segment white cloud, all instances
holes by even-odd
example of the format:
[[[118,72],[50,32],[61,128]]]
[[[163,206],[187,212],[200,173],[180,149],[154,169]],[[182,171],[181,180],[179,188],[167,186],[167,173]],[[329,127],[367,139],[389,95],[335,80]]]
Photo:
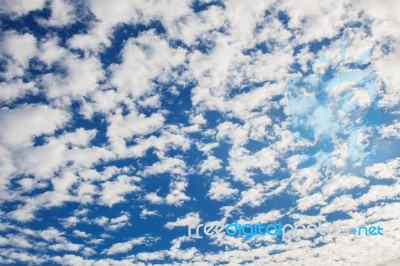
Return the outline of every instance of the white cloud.
[[[44,105],[22,105],[21,107],[14,109],[4,109],[0,110],[0,122],[2,126],[0,130],[1,141],[2,145],[15,149],[20,149],[25,146],[32,146],[33,137],[42,135],[43,134],[51,134],[58,128],[65,125],[65,124],[69,119],[69,114],[63,110],[54,108]]]
[[[116,243],[111,246],[110,248],[105,251],[107,253],[105,254],[111,255],[121,253],[125,253],[131,250],[134,246],[139,245],[145,244],[146,243],[146,239],[144,237],[140,237],[124,242]]]
[[[163,202],[163,198],[159,197],[156,193],[152,192],[145,194],[145,199],[151,203],[155,204],[159,204]]]
[[[183,217],[179,218],[174,222],[168,222],[163,226],[170,230],[176,227],[194,226],[198,225],[201,221],[199,214],[200,213],[190,212],[192,213],[188,213]]]
[[[54,38],[47,40],[39,44],[39,47],[38,58],[48,65],[52,65],[51,64],[60,60],[67,54],[66,49],[58,45],[59,40],[55,38]]]
[[[171,48],[167,42],[152,32],[148,32],[136,38],[127,41],[122,52],[122,64],[113,64],[110,68],[112,73],[111,82],[119,91],[124,92],[136,99],[142,96],[145,96],[153,90],[152,79],[158,78],[162,81],[168,80],[168,74],[171,69],[183,63],[185,59],[185,52],[182,48],[175,49]],[[135,57],[135,61],[131,59]]]
[[[145,135],[153,132],[159,129],[163,126],[165,119],[161,113],[155,113],[148,117],[133,111],[126,116],[122,115],[121,110],[118,108],[114,115],[111,115],[108,119],[109,123],[110,123],[107,129],[107,135],[112,142],[120,138],[129,140],[136,136],[141,135]]]
[[[155,216],[159,216],[159,215],[156,211],[152,211],[145,209],[143,209],[140,214],[140,216],[142,219],[146,219],[148,217]]]
[[[65,74],[58,73],[54,74],[47,74],[43,76],[43,83],[47,91],[47,97],[51,99],[61,97],[75,97],[79,99],[80,97],[84,96],[98,88],[98,82],[102,80],[104,75],[104,71],[98,58],[91,56],[81,58],[71,55],[66,55],[61,62],[61,67],[65,69]],[[60,103],[66,104],[64,103],[69,103],[68,98],[63,98]],[[48,55],[50,62],[53,55]],[[57,50],[52,53],[57,53]]]
[[[400,139],[400,121],[397,120],[393,122],[395,123],[382,127],[380,130],[380,132],[383,138],[393,138]]]
[[[104,216],[98,217],[96,217],[93,221],[89,220],[85,222],[87,223],[93,223],[98,225],[110,231],[116,231],[122,228],[130,225],[129,220],[130,222],[130,216],[127,212],[122,212],[120,216],[113,218],[109,218]]]
[[[164,173],[168,173],[174,175],[185,175],[186,173],[185,168],[186,170],[186,165],[184,161],[182,159],[176,158],[172,158],[164,157],[160,160],[162,161],[157,162],[146,168],[145,169],[142,174],[145,176],[155,175]]]
[[[306,42],[312,40],[320,40],[323,38],[329,38],[334,36],[342,25],[344,25],[347,21],[357,17],[356,11],[351,9],[345,8],[349,1],[343,1],[339,2],[335,1],[326,1],[322,2],[318,1],[294,1],[290,0],[282,3],[284,9],[290,18],[288,27],[300,30],[296,36],[299,42]]]
[[[6,72],[1,74],[7,79],[11,79],[15,77],[23,76],[25,70],[28,66],[29,60],[36,56],[37,52],[37,42],[35,36],[29,33],[21,34],[14,32],[5,32],[3,37],[0,43],[1,52],[0,57],[7,60],[7,68]]]
[[[49,246],[50,249],[56,251],[77,251],[82,248],[82,246],[78,244],[70,243],[56,243],[58,244],[53,244]]]
[[[190,196],[189,198],[185,193],[185,191],[189,183],[185,180],[179,180],[177,181],[173,181],[170,185],[170,189],[169,193],[166,197],[166,203],[170,205],[180,206],[186,201],[190,200]]]
[[[298,168],[307,157],[305,149],[316,144],[309,141],[295,141],[290,122],[281,112],[289,116],[288,100],[285,88],[288,78],[303,74],[324,74],[329,66],[316,59],[315,48],[323,40],[322,51],[333,64],[333,71],[341,71],[341,49],[334,41],[343,35],[350,45],[345,58],[347,63],[356,59],[369,48],[373,55],[364,62],[374,68],[381,86],[379,105],[394,117],[399,99],[397,69],[399,58],[399,4],[395,1],[273,1],[256,2],[226,1],[222,4],[207,0],[194,3],[190,1],[108,1],[92,0],[79,7],[69,0],[14,2],[5,0],[0,10],[5,17],[19,23],[16,18],[47,6],[51,12],[48,18],[33,17],[46,31],[45,37],[28,25],[21,32],[7,31],[0,42],[2,69],[0,88],[0,100],[4,107],[0,112],[0,165],[1,201],[8,206],[2,213],[0,245],[4,245],[0,260],[4,264],[60,263],[66,265],[135,265],[163,261],[184,264],[216,264],[321,265],[338,263],[361,265],[389,265],[398,263],[399,214],[397,201],[400,194],[398,158],[363,166],[364,172],[351,175],[347,170],[358,171],[345,164],[349,151],[344,139],[334,139],[333,162],[336,168],[325,170]],[[209,240],[219,250],[196,250],[197,240],[166,234],[171,248],[137,253],[136,246],[154,243],[156,239],[148,236],[115,240],[116,231],[131,225],[134,232],[137,218],[146,224],[160,219],[168,230],[201,223],[200,210],[195,208],[173,221],[164,220],[172,211],[187,207],[187,201],[201,199],[200,195],[192,195],[192,177],[197,173],[209,175],[218,169],[225,178],[214,178],[203,193],[213,200],[224,219],[276,221],[286,215],[299,222],[323,222],[331,212],[344,211],[351,217],[346,221],[354,224],[379,223],[391,230],[385,237],[364,239],[319,237],[314,240],[296,241],[290,245],[258,238],[251,244],[240,239],[217,235]],[[64,226],[65,232],[51,227],[38,232],[25,225],[16,227],[15,222],[27,222],[40,217],[38,213],[64,207],[66,202],[86,207],[71,213],[60,211],[59,223]],[[336,119],[324,108],[316,109],[312,102],[304,102],[314,115],[310,125],[318,136],[329,136],[336,123],[326,123],[326,119]],[[398,120],[384,125],[377,139],[398,138]],[[290,193],[295,204],[278,209],[268,200]],[[43,96],[51,105],[12,103],[29,95]],[[129,193],[138,193],[137,212],[120,211],[130,199]],[[73,36],[63,34],[77,20],[86,25]],[[170,179],[147,191],[146,181],[152,183],[160,175]],[[106,67],[101,60],[111,51],[117,60]],[[365,94],[354,90],[365,109],[371,104]],[[58,256],[38,254],[46,247],[58,254],[71,253]],[[266,206],[269,212],[249,215],[248,209],[255,210]],[[196,14],[192,5],[211,5]],[[99,215],[96,205],[108,205],[107,211]],[[317,153],[315,160],[325,159],[327,154]],[[366,141],[366,134],[360,134],[356,141]],[[135,161],[130,166],[119,166],[126,161]],[[305,73],[298,73],[295,59]],[[149,152],[157,158],[147,162]],[[159,211],[161,207],[168,214],[164,218]],[[138,36],[131,34],[139,24]],[[114,34],[116,29],[122,29],[122,36]],[[190,97],[192,106],[187,105],[184,99]],[[117,233],[129,234],[129,227]],[[70,104],[79,104],[78,113]],[[338,87],[341,93],[351,87]],[[317,215],[298,214],[319,211]],[[363,256],[359,256],[361,250],[370,250]],[[224,207],[225,199],[233,203]],[[102,121],[98,128],[96,122],[99,117]],[[348,194],[356,188],[357,194]],[[45,228],[47,223],[37,223]],[[194,161],[200,165],[190,165]]]
[[[400,157],[399,157],[384,163],[379,163],[371,165],[366,167],[364,171],[365,175],[379,179],[391,179],[398,180],[400,176]]]
[[[400,183],[396,183],[390,186],[388,185],[375,185],[370,187],[369,190],[360,197],[357,200],[360,205],[367,205],[373,202],[377,202],[386,200],[391,199],[396,199],[400,194]]]
[[[203,161],[200,167],[200,174],[202,174],[208,171],[213,172],[211,171],[217,170],[222,168],[221,164],[222,162],[223,161],[214,156],[208,156],[206,160]]]
[[[328,197],[338,192],[347,190],[358,187],[365,187],[369,182],[368,180],[357,176],[351,175],[344,175],[336,174],[329,178],[328,182],[327,182],[321,187],[324,197]]]
[[[45,26],[54,26],[59,27],[68,25],[72,23],[75,19],[75,12],[74,8],[71,4],[71,3],[65,0],[51,0],[50,3],[51,14],[50,18],[46,20],[42,19],[38,20],[40,24],[41,24]]]
[[[387,108],[395,107],[400,101],[400,94],[398,88],[398,84],[400,83],[400,79],[396,73],[395,65],[397,65],[400,61],[400,45],[396,45],[395,52],[383,57],[379,59],[374,63],[378,77],[381,78],[385,85],[384,93],[379,101],[380,106]]]
[[[260,184],[256,184],[258,185],[253,186],[247,190],[242,192],[241,193],[241,198],[239,202],[237,204],[238,206],[247,205],[254,207],[260,206],[266,199],[265,194],[265,188]]]
[[[60,177],[53,178],[51,181],[54,189],[54,191],[55,191],[68,195],[68,189],[72,186],[78,181],[77,177],[74,173],[70,172],[66,172]]]
[[[28,2],[21,0],[4,0],[6,1],[2,1],[2,4],[0,8],[0,13],[4,13],[17,16],[25,15],[31,11],[37,10],[43,8],[45,4],[45,0],[33,0]]]
[[[91,237],[89,236],[91,235],[86,232],[78,230],[74,230],[73,232],[73,236],[74,235],[78,237],[86,238]]]
[[[11,82],[1,82],[0,85],[0,102],[11,102],[28,94],[35,94],[38,90],[33,82],[24,82],[20,79],[16,79],[18,80],[14,80]]]
[[[292,187],[301,195],[306,195],[308,194],[321,185],[321,174],[318,168],[304,168],[293,174],[291,178],[292,182]]]
[[[139,187],[132,183],[139,181],[137,178],[124,175],[120,175],[113,181],[108,181],[102,184],[103,189],[101,193],[101,202],[111,207],[115,204],[125,201],[124,196],[129,193],[134,192],[139,190]]]
[[[304,211],[316,206],[322,206],[326,205],[326,200],[323,194],[319,193],[313,193],[315,194],[307,195],[303,196],[297,200],[297,205],[299,209],[299,210]]]
[[[346,212],[356,210],[358,205],[356,200],[353,199],[351,195],[344,195],[334,199],[331,203],[321,209],[321,213],[324,214],[331,213],[337,211],[342,211]]]
[[[219,201],[230,198],[236,194],[238,194],[239,190],[235,188],[232,188],[230,183],[225,181],[222,179],[216,178],[211,184],[211,186],[208,192],[208,194],[211,199]]]

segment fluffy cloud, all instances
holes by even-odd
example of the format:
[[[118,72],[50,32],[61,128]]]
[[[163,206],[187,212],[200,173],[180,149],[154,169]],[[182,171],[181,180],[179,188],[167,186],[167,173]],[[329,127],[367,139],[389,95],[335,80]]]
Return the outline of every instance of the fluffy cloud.
[[[194,226],[200,223],[201,219],[200,218],[199,213],[194,213],[194,212],[192,213],[187,213],[185,216],[185,217],[178,218],[175,222],[169,222],[165,224],[165,227],[169,229],[172,229],[176,227],[189,226],[187,225]]]
[[[35,56],[37,52],[37,41],[34,35],[28,33],[22,34],[15,32],[5,32],[5,33],[0,43],[1,50],[2,50],[0,57],[7,62],[6,71],[2,73],[2,77],[9,79],[14,79],[12,78],[23,76],[25,70],[29,64],[29,60]]]
[[[112,265],[177,264],[255,264],[282,265],[317,264],[398,265],[397,243],[400,238],[398,203],[400,194],[398,149],[399,123],[399,102],[397,66],[399,61],[399,4],[395,1],[231,1],[107,1],[93,0],[81,2],[55,0],[51,1],[3,1],[0,10],[3,33],[0,42],[0,201],[2,205],[0,224],[0,264]],[[256,237],[250,243],[239,237],[215,235],[201,239],[180,235],[189,226],[205,223],[238,221],[244,223],[288,221],[304,223],[334,222],[353,226],[379,224],[385,228],[385,237],[325,236],[294,240],[290,244],[273,237]],[[346,82],[342,79],[357,71],[368,71],[368,78],[376,83],[376,91],[364,90],[367,83]],[[292,90],[288,89],[292,80],[300,80]],[[338,79],[340,84],[331,88],[331,79]],[[346,116],[353,111],[360,116]]]
[[[229,182],[227,182],[222,179],[217,179],[211,183],[211,185],[210,189],[208,193],[209,197],[214,200],[221,200],[232,197],[233,196],[239,192],[238,189],[232,188]]]
[[[24,15],[32,11],[40,9],[44,7],[45,1],[46,0],[35,0],[28,2],[30,3],[25,3],[25,1],[19,1],[21,0],[15,1],[7,0],[2,3],[2,6],[0,10],[2,14],[3,13],[15,16],[19,16]]]
[[[113,205],[120,202],[124,201],[124,195],[139,190],[139,187],[133,184],[133,182],[141,180],[135,177],[131,177],[124,175],[122,175],[117,177],[115,181],[108,181],[102,184],[103,189],[101,193],[101,201],[105,204],[111,207]]]
[[[134,246],[146,244],[147,245],[150,243],[155,241],[156,240],[155,238],[147,237],[140,237],[124,242],[116,243],[112,245],[109,249],[105,250],[106,254],[111,255],[121,253],[125,253],[131,250]]]
[[[147,95],[154,89],[152,82],[153,79],[160,79],[161,82],[168,79],[168,72],[184,62],[185,58],[185,51],[182,49],[174,49],[163,39],[151,32],[142,35],[137,38],[133,39],[127,41],[122,52],[122,63],[109,66],[113,74],[111,80],[112,84],[116,86],[120,91],[124,91],[135,98]],[[135,60],[130,59],[135,58]]]
[[[46,26],[58,26],[56,27],[66,26],[70,24],[76,19],[73,5],[71,5],[68,1],[64,0],[54,0],[50,2],[51,14],[50,18],[46,20],[39,19],[40,23]]]
[[[44,105],[24,105],[19,108],[13,109],[4,109],[0,111],[0,123],[2,124],[2,128],[0,131],[2,145],[14,149],[33,145],[33,138],[40,136],[43,134],[50,134],[65,124],[69,120],[70,116],[68,113],[63,110],[54,108]]]

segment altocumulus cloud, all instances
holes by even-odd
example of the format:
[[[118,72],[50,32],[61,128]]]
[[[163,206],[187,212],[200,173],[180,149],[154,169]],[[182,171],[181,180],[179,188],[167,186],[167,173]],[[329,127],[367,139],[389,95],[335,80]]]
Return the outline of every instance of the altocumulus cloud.
[[[400,215],[400,97],[398,67],[400,63],[400,4],[397,0],[294,1],[179,0],[141,1],[4,0],[0,7],[0,232],[0,264],[115,265],[182,264],[327,265],[399,265]],[[346,223],[354,227],[379,224],[385,231],[380,237],[330,236],[320,235],[287,243],[257,234],[251,241],[222,234],[201,238],[187,236],[187,227],[201,224],[235,223],[277,222],[305,224],[330,222],[339,225]],[[341,77],[354,77],[355,73],[370,73],[368,81],[341,82]]]

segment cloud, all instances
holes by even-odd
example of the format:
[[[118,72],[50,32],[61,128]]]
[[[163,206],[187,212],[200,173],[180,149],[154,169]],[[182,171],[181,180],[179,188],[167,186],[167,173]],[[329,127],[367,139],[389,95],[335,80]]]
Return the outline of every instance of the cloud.
[[[175,175],[185,175],[186,173],[185,171],[186,165],[184,161],[178,158],[167,158],[163,157],[160,161],[155,163],[148,167],[143,171],[143,175],[145,176],[154,175],[165,173],[169,173]]]
[[[399,234],[399,200],[398,117],[399,5],[396,1],[265,1],[259,2],[229,1],[106,1],[92,0],[82,3],[65,0],[48,1],[3,1],[0,10],[3,33],[0,44],[0,201],[3,207],[0,212],[0,264],[50,264],[73,265],[215,264],[320,265],[341,263],[354,265],[396,265]],[[272,237],[255,237],[253,242],[245,242],[243,238],[217,235],[201,239],[175,234],[189,226],[216,221],[321,223],[334,219],[334,223],[355,226],[379,224],[385,228],[385,237],[321,236],[286,243]],[[377,93],[368,93],[356,82],[341,82],[343,77],[366,69],[377,84]],[[349,101],[334,101],[326,95],[331,77],[341,80],[329,95]],[[360,116],[350,117],[344,109],[360,106]],[[293,78],[301,81],[290,91],[289,84]]]
[[[130,217],[128,213],[124,212],[119,216],[114,218],[109,218],[104,216],[98,217],[96,217],[93,221],[93,223],[103,227],[108,230],[111,231],[116,231],[126,226],[129,226]],[[91,220],[86,222],[91,223]]]
[[[136,38],[127,41],[122,52],[122,60],[121,64],[114,64],[109,67],[112,73],[111,81],[114,86],[119,90],[126,93],[136,99],[142,96],[146,96],[154,90],[152,80],[158,78],[161,82],[168,79],[168,74],[173,68],[185,62],[185,51],[179,48],[174,50],[167,42],[152,32],[148,32]],[[134,58],[137,60],[130,60]]]
[[[211,184],[211,186],[208,192],[208,194],[211,199],[219,201],[230,198],[239,192],[238,189],[232,187],[230,183],[225,181],[222,179],[215,179]]]
[[[75,56],[67,54],[60,63],[61,63],[61,67],[65,69],[64,73],[49,74],[43,75],[43,83],[47,91],[47,98],[71,97],[78,98],[86,95],[91,92],[96,90],[99,82],[103,79],[104,71],[98,58],[91,56],[83,58],[79,58]],[[62,100],[69,102],[68,98]]]
[[[45,134],[51,134],[58,128],[63,127],[70,117],[68,113],[63,110],[50,107],[46,105],[24,105],[19,108],[13,109],[2,109],[0,112],[0,123],[2,124],[2,128],[0,131],[2,145],[14,149],[33,145],[33,138]]]
[[[328,197],[338,192],[344,191],[358,187],[365,187],[369,182],[367,179],[352,175],[340,175],[338,174],[331,177],[326,184],[323,185],[322,190],[323,193],[325,197]]]
[[[189,201],[191,199],[185,193],[185,191],[189,183],[185,180],[177,180],[170,183],[170,189],[169,193],[166,197],[166,203],[170,205],[181,206],[185,201]]]
[[[199,213],[191,212],[192,213],[187,213],[184,217],[178,218],[176,221],[172,222],[168,222],[163,226],[170,230],[175,228],[175,227],[194,226],[195,226],[201,222],[200,216]]]
[[[159,197],[156,193],[150,192],[145,195],[145,199],[154,204],[159,204],[163,202],[163,198]]]
[[[133,111],[129,114],[125,116],[121,115],[121,110],[117,110],[114,116],[109,116],[109,121],[110,125],[108,126],[107,133],[111,141],[119,138],[123,138],[128,140],[138,135],[146,135],[155,131],[159,129],[163,126],[165,119],[162,114],[156,113],[148,117],[145,116]]]
[[[381,134],[383,138],[393,138],[400,139],[400,121],[396,121],[392,124],[387,126],[382,127],[381,130]]]
[[[399,176],[400,160],[400,158],[396,158],[394,159],[389,161],[385,163],[379,163],[368,166],[364,170],[366,175],[372,177],[379,179],[392,179],[397,180]]]
[[[17,1],[7,0],[2,3],[2,8],[1,6],[0,12],[3,13],[9,14],[15,16],[19,16],[24,15],[30,12],[36,10],[41,9],[43,8],[45,4],[45,0],[35,0],[28,2],[30,3],[25,3],[25,1],[21,1],[19,0]]]
[[[145,237],[141,237],[132,239],[128,241],[113,244],[110,248],[105,250],[106,254],[111,255],[117,254],[120,253],[125,253],[131,250],[134,246],[141,245],[150,245],[159,239],[156,238],[148,236],[147,236]]]
[[[68,1],[64,0],[54,0],[50,2],[51,15],[49,19],[45,20],[39,19],[39,23],[45,26],[54,26],[59,27],[68,25],[74,22],[75,18],[76,20],[74,8]]]
[[[38,90],[33,82],[29,82],[25,83],[20,79],[16,79],[15,81],[11,82],[1,82],[0,85],[0,101],[3,102],[10,102],[14,101],[19,98],[21,98],[28,94],[34,94],[38,92]]]
[[[18,32],[9,31],[4,33],[4,35],[0,43],[1,51],[1,58],[6,60],[7,64],[6,71],[1,74],[7,79],[13,79],[14,77],[18,77],[23,76],[25,70],[28,66],[29,60],[36,56],[37,52],[37,41],[34,35],[28,33],[22,34],[16,33]]]
[[[208,171],[212,171],[217,170],[222,168],[221,166],[222,160],[221,160],[214,156],[209,156],[206,160],[205,159],[201,165],[200,170],[200,172],[201,174],[206,172]]]
[[[111,207],[113,205],[124,201],[124,195],[133,192],[138,191],[139,187],[132,183],[139,181],[139,179],[134,177],[130,177],[125,175],[121,175],[116,178],[115,181],[108,181],[102,184],[103,189],[101,193],[101,202]]]

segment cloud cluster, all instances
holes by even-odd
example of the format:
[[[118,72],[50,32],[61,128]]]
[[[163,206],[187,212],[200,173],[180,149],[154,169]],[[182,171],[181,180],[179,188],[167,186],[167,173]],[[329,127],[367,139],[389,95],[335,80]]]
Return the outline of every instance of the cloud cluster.
[[[397,243],[400,239],[399,217],[400,184],[400,119],[400,97],[398,67],[400,60],[399,4],[396,0],[380,1],[215,1],[156,0],[152,1],[78,1],[60,0],[6,1],[0,7],[0,193],[0,264],[118,265],[173,264],[207,264],[330,265],[340,261],[348,265],[398,265]],[[250,244],[240,237],[212,236],[206,242],[186,236],[186,226],[206,221],[274,221],[278,219],[307,223],[331,221],[355,226],[378,223],[388,231],[380,238],[336,237],[320,236],[287,244],[268,238],[256,237]],[[368,73],[368,83],[342,81],[357,72]],[[377,83],[374,91],[360,88],[372,82]]]

